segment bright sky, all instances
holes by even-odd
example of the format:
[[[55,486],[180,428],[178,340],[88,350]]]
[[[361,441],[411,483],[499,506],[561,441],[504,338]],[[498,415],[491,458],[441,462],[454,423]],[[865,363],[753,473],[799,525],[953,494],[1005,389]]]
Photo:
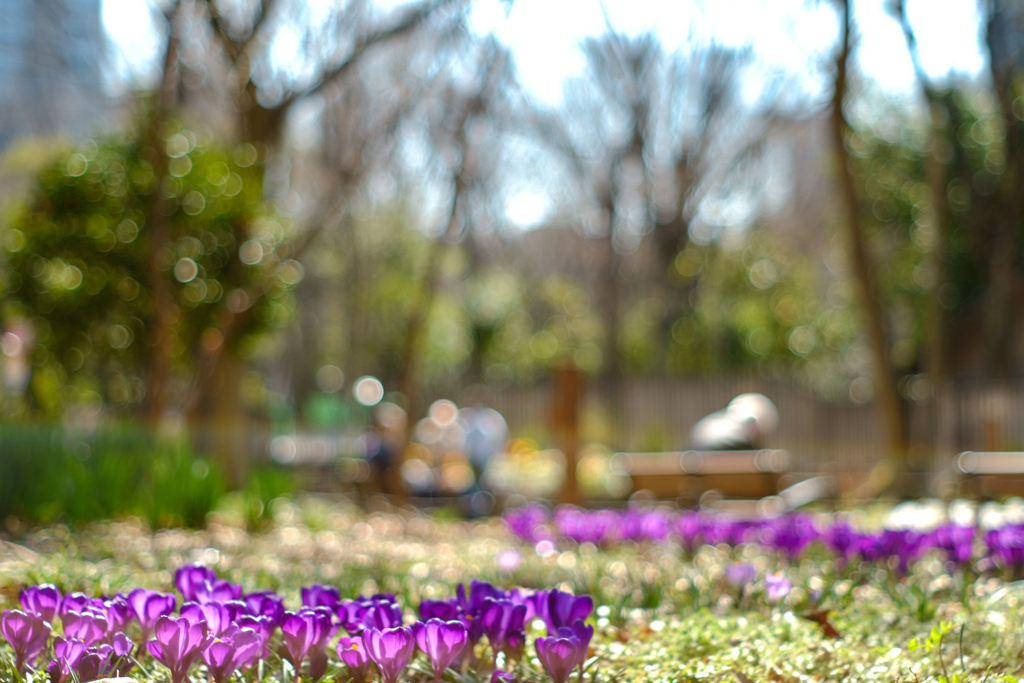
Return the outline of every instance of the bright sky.
[[[752,45],[760,61],[799,74],[817,72],[816,55],[826,55],[834,42],[837,26],[834,3],[824,0],[604,0],[609,19],[614,27],[631,35],[653,30],[670,49],[682,45],[691,35],[699,41],[711,39],[729,46]],[[578,45],[584,37],[600,35],[606,28],[601,0],[513,0],[477,0],[473,16],[474,29],[482,33],[493,32],[513,50],[523,85],[539,99],[552,104],[559,103],[565,78],[582,73],[585,61]],[[931,75],[940,76],[953,72],[974,75],[984,70],[977,0],[908,0],[908,13],[918,35],[924,67]],[[857,0],[854,5],[860,36],[858,58],[862,69],[888,91],[904,91],[913,87],[913,73],[900,28],[884,9],[887,0]],[[142,74],[153,64],[159,45],[154,39],[148,0],[103,0],[103,21],[117,48],[118,69],[127,75]],[[402,4],[396,0],[382,0],[382,4]],[[324,0],[313,0],[312,5],[324,4]]]
[[[738,47],[751,46],[761,65],[803,77],[809,91],[819,90],[824,65],[834,47],[838,25],[835,3],[824,0],[605,0],[503,0],[476,0],[472,18],[473,27],[482,34],[492,32],[512,49],[522,86],[543,104],[559,105],[565,80],[584,72],[584,58],[578,44],[585,38],[606,32],[606,17],[616,29],[632,35],[652,30],[668,49],[675,49],[692,39]],[[977,0],[908,0],[908,14],[917,34],[924,69],[937,79],[950,74],[979,75],[985,68]],[[888,0],[854,0],[854,16],[859,34],[857,56],[861,70],[887,92],[906,93],[915,88],[913,71],[900,25],[884,10]],[[103,21],[115,45],[116,70],[128,79],[144,78],[151,71],[161,45],[155,40],[148,0],[103,0]],[[537,191],[524,191],[509,208],[509,217],[522,226],[537,222],[548,209],[548,199]],[[380,5],[397,6],[406,0],[377,0]],[[308,0],[315,9],[330,0]]]

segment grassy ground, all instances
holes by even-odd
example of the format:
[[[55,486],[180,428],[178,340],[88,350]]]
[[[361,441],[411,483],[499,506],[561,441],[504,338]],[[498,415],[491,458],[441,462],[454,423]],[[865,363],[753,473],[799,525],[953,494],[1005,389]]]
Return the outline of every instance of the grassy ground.
[[[1015,680],[1024,675],[1024,588],[996,577],[948,572],[938,558],[928,555],[915,564],[909,576],[898,578],[890,568],[874,566],[839,567],[822,548],[812,547],[799,562],[788,564],[754,546],[704,547],[688,558],[673,546],[633,545],[603,550],[588,544],[535,548],[518,543],[498,520],[463,522],[397,512],[368,514],[313,501],[300,505],[276,501],[275,522],[263,531],[247,532],[231,517],[216,518],[202,531],[163,530],[154,533],[137,521],[106,522],[72,530],[61,526],[7,535],[11,542],[0,544],[0,610],[17,607],[17,593],[22,586],[51,581],[63,590],[107,595],[141,586],[170,592],[174,568],[200,562],[249,591],[274,589],[297,609],[300,588],[317,582],[338,586],[343,597],[388,592],[397,594],[410,619],[419,600],[452,597],[457,583],[480,579],[505,587],[555,588],[592,595],[595,601],[593,659],[585,677],[594,681],[836,681]],[[794,586],[786,598],[774,603],[766,599],[764,577],[780,570]],[[758,578],[743,588],[729,583],[725,570],[738,563],[752,563]],[[535,660],[521,672],[521,678],[548,681]],[[162,681],[166,673],[155,665],[138,679]],[[345,681],[344,669],[331,667],[324,680]],[[280,669],[268,665],[265,680],[274,681]],[[413,671],[408,679],[427,679]]]

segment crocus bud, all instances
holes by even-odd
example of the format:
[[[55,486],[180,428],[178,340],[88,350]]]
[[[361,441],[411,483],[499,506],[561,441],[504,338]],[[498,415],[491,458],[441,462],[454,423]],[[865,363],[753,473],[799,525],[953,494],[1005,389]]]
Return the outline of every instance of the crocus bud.
[[[381,675],[382,683],[395,683],[408,664],[414,651],[415,645],[412,630],[407,627],[396,627],[383,630],[368,628],[362,633],[363,641],[369,657],[377,666]]]
[[[37,614],[45,621],[52,624],[55,617],[59,612],[62,600],[62,593],[52,584],[44,584],[25,588],[20,593],[20,603],[25,612]]]
[[[138,620],[141,626],[143,643],[147,640],[160,617],[171,614],[174,610],[176,605],[176,599],[174,595],[149,590],[142,588],[137,588],[129,593],[127,600],[134,615]]]
[[[78,639],[84,642],[87,647],[97,644],[105,638],[109,630],[109,624],[105,614],[90,609],[81,612],[71,611],[66,612],[62,618],[64,633],[66,637]]]
[[[155,639],[147,642],[147,649],[152,656],[170,670],[172,683],[181,683],[185,678],[190,667],[200,656],[203,650],[208,646],[212,639],[208,634],[205,622],[193,622],[183,617],[177,618],[165,615],[158,619],[154,628]]]
[[[236,670],[247,668],[253,663],[260,652],[262,645],[261,638],[257,632],[251,629],[234,629],[232,634],[221,638],[214,639],[202,653],[202,657],[208,668],[209,676],[217,683],[224,683],[229,680]]]
[[[526,608],[525,604],[515,604],[510,600],[502,599],[496,600],[490,598],[484,601],[481,611],[481,619],[485,633],[495,654],[499,651],[504,650],[506,642],[510,634],[523,631]]]
[[[425,622],[418,622],[412,627],[417,646],[428,656],[432,666],[435,682],[439,681],[444,671],[457,659],[464,649],[468,641],[468,630],[462,622],[456,620],[444,621],[437,619],[430,619]]]
[[[19,674],[25,675],[27,665],[34,664],[41,653],[45,650],[51,631],[50,624],[39,615],[27,613],[20,610],[7,610],[0,617],[0,633],[12,646],[15,652],[15,667]]]
[[[175,584],[182,596],[184,602],[199,602],[199,594],[205,590],[205,584],[212,584],[216,580],[216,575],[211,569],[198,565],[187,565],[177,569],[175,573]]]
[[[585,620],[590,614],[593,609],[593,600],[588,596],[576,596],[556,589],[549,592],[546,601],[547,612],[542,615],[546,622],[549,634],[554,634],[558,628],[571,625],[577,620]]]
[[[54,658],[47,667],[47,672],[51,683],[63,683],[71,678],[73,670],[77,671],[79,662],[88,647],[81,640],[56,636],[53,644]]]
[[[538,637],[535,642],[538,658],[544,668],[553,679],[555,683],[564,683],[580,661],[581,642],[575,636],[567,637],[553,637]]]
[[[303,606],[312,608],[317,607],[326,607],[334,612],[340,602],[340,593],[337,588],[320,584],[314,584],[313,586],[301,588],[301,597]]]
[[[767,600],[773,603],[778,602],[785,598],[789,593],[791,589],[791,582],[780,572],[767,575],[765,579],[766,593]]]

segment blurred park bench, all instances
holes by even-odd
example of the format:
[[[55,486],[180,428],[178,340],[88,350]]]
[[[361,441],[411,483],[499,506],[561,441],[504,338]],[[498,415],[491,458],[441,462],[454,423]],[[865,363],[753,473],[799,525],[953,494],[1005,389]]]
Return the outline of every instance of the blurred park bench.
[[[708,495],[714,495],[726,498],[757,499],[778,495],[784,486],[784,477],[789,471],[790,456],[785,450],[775,449],[728,451],[694,451],[647,453],[619,453],[615,457],[617,467],[631,478],[633,493],[645,490],[658,499],[675,499],[685,504],[695,504]]]
[[[960,482],[960,495],[980,499],[997,499],[1024,493],[1024,452],[1008,451],[966,451],[959,454],[956,459],[956,469]]]

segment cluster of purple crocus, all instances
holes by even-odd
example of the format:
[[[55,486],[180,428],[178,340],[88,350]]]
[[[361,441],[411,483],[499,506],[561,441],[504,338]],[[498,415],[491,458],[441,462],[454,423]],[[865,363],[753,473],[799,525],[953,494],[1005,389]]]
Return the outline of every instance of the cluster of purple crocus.
[[[20,592],[21,609],[10,609],[0,614],[0,633],[14,650],[14,666],[21,675],[44,666],[51,683],[64,683],[124,675],[148,656],[168,670],[172,683],[187,681],[190,670],[205,665],[205,678],[211,683],[222,683],[275,655],[289,664],[295,680],[317,681],[327,672],[333,649],[354,683],[366,683],[376,667],[381,683],[396,683],[418,650],[426,655],[436,683],[448,668],[492,671],[493,682],[513,683],[517,676],[500,668],[522,660],[527,641],[527,625],[537,618],[545,623],[547,635],[534,640],[537,658],[556,683],[564,683],[573,670],[583,670],[594,628],[585,623],[594,608],[591,598],[553,590],[502,589],[482,581],[458,586],[455,597],[444,601],[422,600],[418,620],[409,625],[394,595],[384,594],[342,600],[338,588],[318,584],[301,590],[302,608],[290,612],[281,597],[270,591],[244,593],[241,586],[218,578],[210,568],[192,564],[178,569],[174,580],[182,601],[178,609],[178,595],[140,588],[109,598],[62,592],[50,584],[27,587]],[[478,652],[490,652],[489,659],[480,659]],[[477,648],[485,636],[489,648]],[[342,629],[348,634],[334,639]]]
[[[999,566],[1018,575],[1024,572],[1024,525],[1011,524],[982,534],[973,526],[947,524],[929,531],[902,529],[885,529],[875,532],[860,531],[840,518],[821,528],[808,513],[795,513],[767,519],[734,519],[725,514],[690,510],[676,512],[663,509],[590,510],[571,506],[559,506],[551,513],[541,505],[528,505],[505,512],[504,519],[509,529],[522,540],[534,544],[544,541],[555,543],[561,539],[607,547],[625,542],[674,543],[691,555],[702,544],[735,546],[747,543],[755,543],[775,552],[788,561],[798,559],[810,545],[817,543],[832,552],[843,566],[862,561],[891,565],[900,573],[907,574],[911,563],[930,551],[939,552],[951,570],[964,567],[979,559],[990,566]]]

